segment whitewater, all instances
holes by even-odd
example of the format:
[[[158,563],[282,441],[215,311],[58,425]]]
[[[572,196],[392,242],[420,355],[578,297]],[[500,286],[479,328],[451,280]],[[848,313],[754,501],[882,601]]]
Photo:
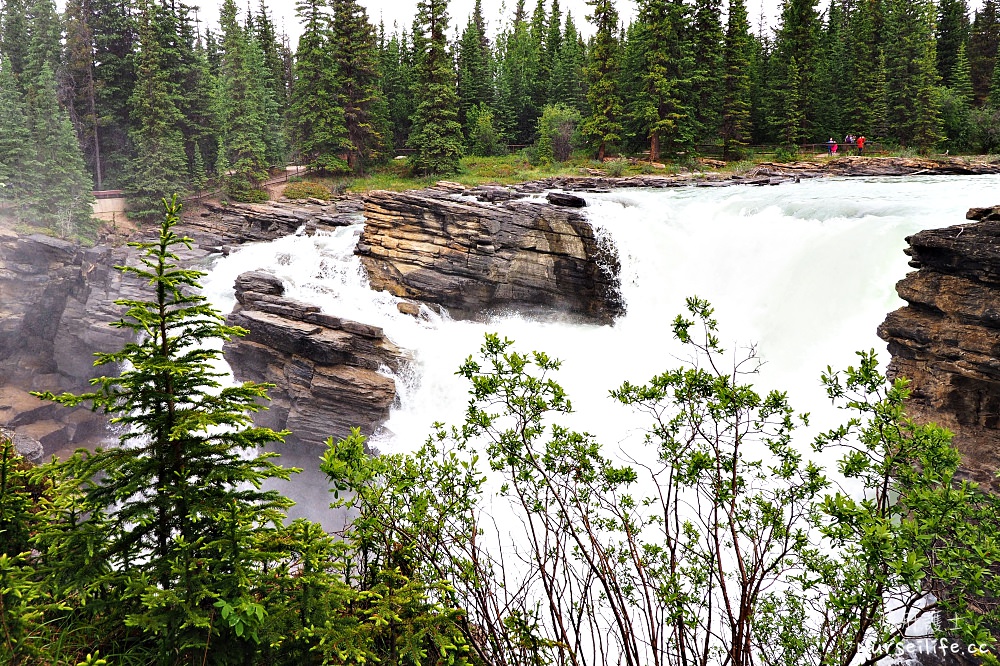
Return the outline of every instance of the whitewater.
[[[556,314],[544,318],[497,312],[481,322],[457,321],[427,311],[421,319],[399,313],[395,296],[370,290],[359,260],[353,253],[363,223],[313,235],[297,234],[266,243],[246,245],[213,263],[203,281],[205,293],[218,310],[229,312],[234,305],[233,284],[238,273],[259,268],[283,279],[287,296],[319,305],[326,313],[382,327],[393,342],[413,355],[413,362],[395,378],[399,396],[389,420],[370,443],[381,452],[411,451],[423,444],[436,421],[460,425],[468,402],[468,385],[454,374],[461,362],[478,351],[488,331],[513,340],[518,351],[542,350],[564,362],[557,379],[569,393],[576,412],[566,424],[597,436],[608,456],[633,457],[647,422],[611,399],[607,393],[625,381],[640,384],[688,359],[689,353],[672,340],[671,321],[684,311],[685,297],[696,295],[713,303],[725,350],[740,357],[752,345],[765,363],[754,382],[761,393],[774,389],[786,391],[794,408],[811,414],[811,428],[799,434],[806,446],[814,433],[842,422],[847,417],[831,406],[818,378],[827,365],[840,369],[856,361],[855,351],[876,348],[884,365],[890,359],[875,331],[887,313],[904,305],[895,292],[895,283],[908,272],[905,237],[919,230],[961,224],[969,207],[998,204],[1000,175],[819,179],[768,187],[684,188],[665,190],[625,190],[585,195],[589,206],[584,211],[597,232],[616,246],[621,264],[621,294],[628,312],[611,326],[582,324]],[[329,501],[320,478],[296,480],[296,485],[316,485],[315,494],[299,496],[300,510],[312,517]],[[294,452],[285,462],[315,471],[321,449]]]

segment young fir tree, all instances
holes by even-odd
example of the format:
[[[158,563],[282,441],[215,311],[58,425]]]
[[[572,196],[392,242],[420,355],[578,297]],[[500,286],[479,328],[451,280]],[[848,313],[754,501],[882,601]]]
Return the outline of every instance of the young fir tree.
[[[547,95],[552,88],[551,80],[555,67],[556,59],[560,49],[562,40],[562,13],[558,0],[552,0],[551,9],[549,15],[543,51],[544,57],[544,65],[548,73],[546,99],[548,103],[560,103],[560,100],[553,99]]]
[[[955,69],[959,48],[968,44],[970,28],[968,0],[939,0],[936,29],[937,48],[937,64],[938,72],[943,84],[947,86],[951,86],[951,76]]]
[[[970,64],[966,55],[966,48],[964,44],[959,47],[955,60],[954,69],[950,77],[951,85],[940,88],[939,97],[941,108],[941,127],[946,143],[944,144],[950,152],[966,152],[972,147],[972,127],[971,123],[974,99]]]
[[[548,32],[547,17],[544,0],[537,0],[530,23],[529,34],[531,45],[531,52],[537,63],[534,76],[530,83],[530,93],[532,104],[540,117],[542,108],[547,102],[548,83],[551,73],[545,49],[545,45]]]
[[[171,44],[176,34],[171,18],[167,14],[167,9],[155,2],[147,1],[142,5],[139,18],[139,40],[140,48],[135,61],[137,80],[130,102],[135,124],[130,133],[135,152],[126,186],[131,215],[145,220],[157,215],[159,203],[166,194],[185,191],[188,178],[188,161],[184,150],[183,115],[178,107],[181,97],[176,78],[177,72],[171,69],[166,44]]]
[[[416,106],[408,145],[415,151],[409,160],[414,171],[421,174],[443,174],[457,172],[462,151],[462,128],[457,119],[458,105],[455,75],[446,40],[448,27],[447,0],[419,0],[417,17],[414,24],[415,70],[413,94]]]
[[[26,66],[28,57],[28,43],[25,37],[28,32],[28,8],[29,0],[7,0],[3,3],[0,15],[0,52],[8,62],[8,66],[15,80],[20,86],[20,77]]]
[[[753,45],[745,0],[730,0],[729,5],[723,55],[723,91],[721,133],[723,145],[723,158],[728,160],[738,156],[740,148],[746,145],[751,139],[751,62]]]
[[[691,48],[694,44],[687,41],[689,19],[685,5],[679,0],[646,0],[640,4],[639,24],[646,47],[643,88],[640,98],[633,108],[643,123],[649,142],[650,161],[659,162],[661,149],[670,154],[691,149],[697,136],[698,128],[693,104],[698,82],[695,78],[697,67]],[[716,82],[700,81],[707,87],[715,86]]]
[[[295,63],[295,75],[290,113],[295,146],[302,160],[314,168],[330,172],[341,172],[347,169],[347,164],[339,155],[346,138],[343,109],[339,105],[332,54],[328,47],[329,21],[325,0],[300,0],[296,7],[299,18],[303,23],[303,32],[299,40]]]
[[[887,14],[886,33],[887,121],[895,137],[904,145],[911,145],[927,151],[939,141],[940,111],[937,90],[936,50],[933,31],[934,19],[934,6],[930,0],[891,0]]]
[[[333,18],[330,31],[331,47],[338,86],[339,106],[343,109],[346,134],[343,149],[347,152],[347,164],[354,173],[359,174],[382,158],[385,147],[384,134],[387,110],[379,88],[378,52],[374,30],[363,7],[355,0],[333,0]]]
[[[882,50],[879,26],[882,21],[882,0],[861,0],[853,7],[848,24],[851,37],[851,47],[847,53],[847,62],[844,68],[851,85],[847,89],[838,91],[843,97],[844,116],[851,119],[852,131],[870,137],[883,135],[884,117],[884,71],[880,80],[879,76],[882,59]]]
[[[121,370],[119,375],[95,378],[93,391],[82,395],[42,393],[38,396],[69,406],[87,403],[107,413],[122,430],[120,446],[73,458],[64,465],[82,492],[81,523],[67,539],[86,538],[88,522],[93,521],[100,534],[91,557],[105,564],[98,580],[81,581],[82,589],[115,596],[126,625],[136,626],[156,637],[164,663],[200,663],[210,646],[224,651],[227,639],[236,644],[251,642],[242,629],[260,627],[266,608],[246,610],[263,581],[268,560],[281,558],[280,550],[266,555],[252,543],[279,525],[290,502],[275,491],[260,491],[261,482],[290,474],[269,461],[275,454],[258,454],[260,447],[282,439],[282,434],[252,425],[252,414],[260,410],[266,387],[249,383],[224,388],[216,363],[222,353],[208,343],[245,333],[223,323],[223,317],[198,293],[200,272],[178,267],[176,251],[192,242],[175,234],[179,208],[175,199],[168,204],[157,241],[131,244],[141,252],[138,265],[120,268],[153,288],[152,300],[121,300],[127,312],[114,326],[134,332],[136,340],[116,352],[98,354],[97,364]],[[235,614],[219,613],[227,604]],[[246,621],[238,630],[235,620]]]
[[[523,17],[523,2],[521,2],[511,24],[501,37],[498,46],[499,56],[497,82],[497,105],[502,121],[514,144],[526,144],[532,141],[536,128],[540,108],[537,104],[540,95],[537,84],[541,57],[538,43],[534,41],[530,25]]]
[[[587,17],[596,29],[585,73],[588,82],[587,99],[591,112],[582,122],[581,131],[593,148],[599,161],[603,161],[609,149],[621,139],[623,107],[617,88],[619,47],[617,34],[619,18],[613,0],[588,0],[587,4],[592,8],[592,14]]]

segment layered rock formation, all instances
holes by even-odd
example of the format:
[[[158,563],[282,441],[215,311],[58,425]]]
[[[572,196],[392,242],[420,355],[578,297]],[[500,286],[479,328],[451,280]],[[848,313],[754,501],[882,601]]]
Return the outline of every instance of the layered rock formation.
[[[378,372],[383,366],[396,371],[404,360],[401,351],[387,339],[379,328],[324,314],[316,306],[284,297],[284,287],[278,278],[259,270],[239,275],[236,284],[237,306],[226,321],[250,330],[246,337],[233,339],[224,346],[224,354],[239,381],[273,382],[268,410],[257,414],[256,423],[280,430],[287,429],[293,432],[291,442],[321,444],[329,437],[339,438],[347,435],[352,427],[360,427],[364,435],[371,435],[387,417],[396,395],[394,380]]]
[[[1000,466],[1000,206],[994,208],[969,210],[968,218],[976,223],[922,231],[908,238],[910,265],[917,269],[897,284],[897,292],[909,305],[890,314],[877,332],[887,342],[892,358],[889,370],[891,376],[905,376],[912,380],[913,394],[907,411],[918,421],[938,423],[955,433],[955,443],[963,454],[963,468],[971,478],[999,491],[996,474]]]
[[[0,422],[22,437],[40,442],[46,454],[59,453],[81,446],[93,447],[103,439],[106,422],[104,416],[83,408],[74,410],[41,401],[28,393],[34,390],[82,392],[88,390],[90,378],[111,371],[93,366],[95,352],[119,349],[126,340],[126,333],[108,324],[120,317],[121,309],[113,303],[118,298],[135,297],[141,288],[137,281],[124,276],[112,267],[127,260],[127,250],[105,247],[83,248],[77,244],[40,235],[20,237],[13,233],[0,231],[0,402]]]
[[[586,218],[577,211],[540,202],[505,200],[495,191],[476,192],[497,203],[481,203],[459,195],[455,187],[398,193],[374,192],[365,199],[365,229],[356,250],[368,272],[372,287],[401,297],[444,306],[457,318],[474,318],[490,311],[510,309],[529,312],[556,311],[606,324],[624,312],[617,289],[618,259],[614,249],[599,242]]]

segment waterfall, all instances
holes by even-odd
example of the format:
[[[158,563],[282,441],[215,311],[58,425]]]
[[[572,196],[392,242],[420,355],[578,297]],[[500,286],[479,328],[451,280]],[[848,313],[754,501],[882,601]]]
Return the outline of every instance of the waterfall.
[[[624,382],[645,383],[655,374],[678,365],[687,353],[671,340],[671,321],[683,311],[685,297],[696,294],[715,305],[723,346],[731,351],[754,345],[765,363],[756,382],[759,391],[786,390],[795,409],[812,414],[813,431],[839,423],[844,417],[829,405],[818,378],[827,365],[840,369],[855,361],[854,351],[874,348],[889,360],[874,331],[888,312],[901,306],[893,285],[908,272],[904,237],[919,230],[962,223],[968,207],[995,205],[999,176],[920,176],[903,178],[821,179],[770,187],[686,188],[663,190],[628,190],[586,195],[590,206],[585,211],[595,228],[617,246],[621,261],[621,288],[628,312],[612,326],[582,325],[554,317],[529,319],[513,313],[497,313],[484,322],[459,321],[429,313],[422,320],[399,313],[395,296],[371,291],[353,250],[361,230],[360,224],[310,236],[294,235],[268,243],[248,245],[217,261],[204,281],[205,293],[223,313],[233,309],[233,281],[240,272],[264,268],[283,279],[287,296],[319,304],[324,312],[382,327],[395,343],[413,354],[413,363],[397,381],[399,400],[384,431],[372,443],[381,451],[409,451],[423,443],[435,421],[462,423],[469,388],[454,374],[461,361],[478,350],[487,331],[515,340],[520,351],[543,350],[565,362],[557,378],[570,395],[576,411],[568,425],[595,434],[609,452],[631,449],[645,423],[610,399],[607,392]]]

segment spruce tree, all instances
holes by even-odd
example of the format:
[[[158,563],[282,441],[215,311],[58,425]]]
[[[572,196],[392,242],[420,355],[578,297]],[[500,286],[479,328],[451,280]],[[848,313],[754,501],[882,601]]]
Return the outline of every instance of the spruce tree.
[[[523,1],[512,23],[500,38],[498,46],[499,53],[498,72],[498,111],[503,116],[502,121],[515,144],[526,144],[531,142],[537,127],[537,119],[540,113],[539,101],[541,93],[537,84],[540,74],[541,56],[539,45],[533,38],[530,24],[523,18]]]
[[[817,102],[817,69],[819,65],[821,22],[815,7],[818,0],[787,0],[783,3],[779,27],[776,34],[773,54],[771,58],[773,91],[776,96],[770,108],[782,142],[790,145],[797,144],[807,138],[821,140],[815,129]]]
[[[563,34],[555,58],[550,84],[549,99],[576,109],[582,116],[588,114],[587,87],[584,71],[585,59],[585,50],[571,13],[567,12]]]
[[[555,69],[556,59],[560,49],[562,40],[562,13],[558,0],[552,0],[551,8],[548,19],[548,25],[543,52],[544,52],[544,64],[549,74],[548,85],[548,89],[551,90],[551,77]],[[560,100],[554,100],[546,96],[549,103],[560,103]]]
[[[847,62],[844,69],[851,84],[842,92],[845,117],[850,119],[852,129],[847,131],[855,131],[868,137],[883,136],[884,116],[884,73],[881,69],[883,60],[879,26],[882,22],[882,0],[860,0],[854,7],[848,23],[851,37],[851,47],[847,53]],[[881,84],[879,77],[880,71],[882,75]]]
[[[90,0],[72,0],[67,3],[64,19],[66,28],[64,73],[70,91],[65,97],[68,112],[76,130],[87,167],[93,175],[96,189],[103,189],[102,161],[100,151],[98,112],[96,101],[93,54],[94,43],[90,22],[93,13]]]
[[[639,25],[643,42],[646,47],[643,88],[641,96],[633,108],[643,124],[649,141],[650,161],[659,162],[661,147],[671,154],[690,149],[694,142],[698,132],[692,100],[697,86],[694,76],[697,65],[686,37],[689,28],[686,7],[681,0],[645,0],[640,4]]]
[[[329,22],[325,0],[300,0],[296,6],[298,15],[303,24],[303,31],[300,37],[295,62],[295,76],[290,114],[295,145],[302,160],[316,169],[331,172],[339,172],[347,169],[347,163],[339,156],[346,138],[343,109],[339,105],[332,54],[328,48]]]
[[[405,31],[401,33],[394,33],[384,45],[380,53],[381,88],[388,110],[388,123],[391,133],[391,147],[400,148],[405,146],[409,135],[415,106],[412,94],[414,70],[411,44]]]
[[[591,113],[582,122],[581,131],[593,148],[599,161],[603,161],[609,149],[617,144],[622,136],[622,122],[623,106],[617,88],[619,50],[618,31],[619,18],[613,0],[586,0],[593,12],[587,18],[596,28],[585,73],[588,85],[587,98]]]
[[[983,4],[975,13],[975,17],[972,25],[968,49],[968,56],[971,67],[973,86],[977,102],[981,104],[988,98],[993,72],[996,66],[998,49],[1000,42],[1000,4],[995,0],[984,0]]]
[[[5,0],[0,15],[0,52],[7,61],[12,75],[19,85],[21,76],[27,64],[28,56],[28,42],[25,38],[28,33],[28,8],[29,0]]]
[[[457,56],[458,64],[459,119],[468,138],[472,125],[469,121],[469,111],[481,105],[491,106],[494,100],[492,61],[488,38],[480,32],[483,23],[481,0],[477,0],[474,10],[463,32],[459,43]]]
[[[269,103],[270,97],[265,78],[263,55],[256,41],[237,20],[237,10],[234,0],[224,0],[220,15],[222,55],[220,71],[218,76],[216,104],[221,130],[221,149],[217,169],[225,182],[227,194],[237,200],[252,201],[267,197],[259,188],[267,174],[267,144],[265,140],[270,112],[273,108]]]
[[[413,95],[416,105],[408,146],[415,151],[409,160],[414,171],[421,174],[444,174],[457,172],[462,151],[462,129],[458,119],[458,99],[456,89],[456,79],[446,41],[448,26],[447,0],[419,0],[417,17],[414,24],[415,70]]]
[[[721,20],[721,0],[695,0],[691,25],[691,37],[684,40],[691,42],[691,50],[693,61],[690,79],[694,94],[693,105],[699,140],[714,143],[719,136],[724,79],[723,58],[724,37]]]
[[[48,227],[62,236],[93,239],[96,229],[92,217],[92,182],[86,171],[77,138],[67,112],[59,104],[55,77],[48,64],[43,63],[37,78],[31,83],[29,117],[32,145],[24,166],[31,179],[30,190],[25,193],[26,215],[30,223]]]
[[[110,415],[122,432],[119,446],[76,456],[62,466],[82,491],[81,522],[66,538],[79,540],[96,531],[91,558],[103,564],[97,579],[82,582],[81,594],[98,591],[115,599],[126,623],[156,636],[163,663],[201,663],[209,647],[233,657],[237,652],[222,646],[251,642],[242,630],[261,626],[266,608],[247,616],[246,603],[255,601],[269,561],[283,557],[280,549],[266,554],[250,546],[249,530],[258,530],[257,539],[278,527],[290,502],[274,491],[260,491],[261,482],[289,475],[269,460],[274,454],[258,454],[264,445],[281,440],[282,433],[253,426],[251,418],[265,396],[265,387],[248,383],[226,387],[216,365],[222,352],[208,343],[245,332],[229,326],[200,293],[198,279],[202,273],[177,266],[177,251],[192,242],[175,234],[179,207],[175,201],[168,203],[157,241],[131,244],[141,252],[137,265],[120,268],[153,288],[151,300],[121,300],[125,315],[111,325],[134,333],[135,340],[115,352],[98,354],[97,363],[119,373],[94,379],[94,391],[80,395],[43,393],[38,396],[70,407],[85,403]],[[226,604],[238,613],[230,619],[218,609]]]
[[[887,14],[886,34],[887,120],[896,138],[904,145],[912,145],[926,151],[936,144],[939,138],[940,113],[937,90],[936,48],[933,31],[935,10],[931,0],[891,0]]]
[[[23,202],[29,183],[27,165],[31,143],[31,136],[26,121],[23,96],[17,84],[9,60],[0,56],[0,185],[0,201],[15,204],[15,212]]]
[[[133,164],[134,148],[131,139],[133,129],[138,119],[132,112],[132,99],[137,81],[135,67],[138,54],[138,26],[135,14],[141,15],[141,11],[133,11],[132,4],[116,0],[88,0],[91,13],[89,20],[94,42],[93,67],[95,98],[95,106],[98,111],[97,143],[100,147],[102,184],[106,188],[124,189]]]
[[[939,76],[945,86],[951,85],[951,76],[955,69],[959,49],[968,43],[970,27],[968,0],[939,0],[936,29],[937,49],[937,65]]]
[[[721,133],[723,144],[723,158],[728,160],[738,155],[740,148],[748,144],[751,139],[751,62],[753,46],[745,0],[729,0],[727,23],[723,53],[723,92]]]
[[[141,7],[139,19],[139,51],[134,62],[137,79],[130,102],[135,123],[130,133],[135,152],[126,184],[126,190],[131,214],[141,220],[157,216],[159,203],[165,195],[185,192],[188,179],[188,161],[184,150],[183,115],[178,107],[181,98],[175,77],[176,72],[171,70],[167,49],[173,42],[176,31],[166,9],[155,2],[147,0]]]
[[[964,152],[970,149],[972,144],[972,129],[971,122],[974,99],[970,66],[966,53],[966,47],[962,43],[956,55],[954,69],[950,77],[951,85],[940,88],[939,95],[941,106],[941,127],[948,151],[954,152]]]

